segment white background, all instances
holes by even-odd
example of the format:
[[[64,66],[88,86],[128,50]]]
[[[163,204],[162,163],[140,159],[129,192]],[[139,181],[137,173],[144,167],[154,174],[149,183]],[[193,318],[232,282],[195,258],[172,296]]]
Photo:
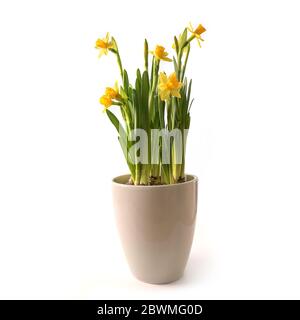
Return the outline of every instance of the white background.
[[[0,1],[0,298],[78,299],[141,298],[173,299],[250,298],[300,298],[300,154],[299,150],[300,122],[300,37],[299,0],[205,1],[87,1],[4,1]],[[116,231],[111,201],[111,178],[127,171],[115,133],[97,100],[107,85],[113,85],[119,74],[113,55],[99,59],[93,44],[109,30],[118,41],[124,64],[131,76],[143,61],[143,38],[147,37],[152,48],[159,42],[171,52],[172,37],[183,29],[189,21],[203,24],[207,29],[202,49],[194,43],[187,74],[193,77],[195,102],[193,106],[187,158],[187,171],[197,175],[200,180],[197,229],[191,254],[184,278],[170,285],[158,286],[143,284],[132,277],[127,266]],[[167,72],[171,66],[164,62]]]

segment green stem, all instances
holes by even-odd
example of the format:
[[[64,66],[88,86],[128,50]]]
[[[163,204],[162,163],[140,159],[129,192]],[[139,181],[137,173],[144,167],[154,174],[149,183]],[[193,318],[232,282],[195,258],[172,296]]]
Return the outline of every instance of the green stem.
[[[118,46],[116,41],[112,36],[112,40],[114,47],[111,51],[113,51],[116,55],[118,64],[120,71],[121,77],[123,80],[123,75],[124,73],[121,60],[120,54],[118,48]]]
[[[154,96],[157,86],[158,80],[159,64],[160,64],[159,60],[156,60],[155,58],[154,67],[153,77],[151,85],[151,91],[149,101],[149,108],[152,109],[153,100]]]
[[[190,46],[188,46],[186,54],[184,63],[182,72],[181,79],[180,81],[182,82],[184,78],[187,64],[188,59],[190,51]]]
[[[183,129],[182,131],[182,142],[183,146],[182,151],[182,162],[180,174],[180,178],[184,178],[185,176],[185,159],[186,147],[187,135],[186,137]]]
[[[190,42],[196,37],[193,35],[188,39],[186,41],[179,50],[178,55],[177,53],[178,65],[178,73],[177,75],[178,79],[183,79],[185,71],[187,61],[189,52],[189,48],[187,53],[183,69],[183,72],[181,76],[182,60],[183,52],[186,46],[187,46],[191,43]]]
[[[139,163],[138,162],[135,166],[136,171],[135,174],[135,179],[134,183],[135,185],[139,185],[140,184],[141,174],[141,164]]]
[[[177,60],[178,58],[178,71],[177,78],[180,79],[181,77],[181,72],[182,60],[182,56],[183,52],[182,48],[181,48],[178,55]]]
[[[120,55],[118,49],[116,55],[117,56],[117,60],[119,67],[122,80],[123,78],[123,74],[124,74],[121,60]]]

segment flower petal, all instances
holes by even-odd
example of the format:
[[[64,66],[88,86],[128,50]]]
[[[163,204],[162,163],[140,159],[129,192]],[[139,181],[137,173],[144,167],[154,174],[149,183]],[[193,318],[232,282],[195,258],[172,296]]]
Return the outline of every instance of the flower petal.
[[[178,90],[176,89],[175,89],[171,91],[171,95],[178,98],[181,98],[181,96]]]
[[[163,72],[162,71],[159,75],[159,79],[160,83],[165,83],[169,80],[168,79],[167,75]]]

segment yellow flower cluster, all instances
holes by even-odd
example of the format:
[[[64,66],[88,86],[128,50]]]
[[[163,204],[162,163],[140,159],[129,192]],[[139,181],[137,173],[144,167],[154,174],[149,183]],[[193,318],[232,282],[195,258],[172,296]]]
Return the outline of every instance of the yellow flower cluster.
[[[105,107],[104,111],[105,110],[114,104],[114,100],[118,100],[117,101],[121,99],[121,97],[119,93],[118,85],[116,84],[114,88],[110,87],[107,87],[105,90],[105,94],[100,97],[99,102]]]
[[[175,72],[167,76],[164,72],[160,72],[157,87],[159,96],[161,100],[167,100],[173,97],[181,98],[180,91],[183,84],[178,80]],[[108,32],[104,38],[100,38],[96,40],[95,48],[99,50],[99,58],[103,55],[108,55],[109,50],[117,54],[120,67],[122,70],[122,66],[121,64],[117,47],[113,44],[115,43],[114,39],[110,37]],[[110,87],[106,88],[104,95],[101,96],[99,100],[101,104],[105,107],[104,111],[105,110],[114,104],[117,105],[121,105],[122,101],[121,95],[119,93],[118,85],[116,84],[114,88]],[[181,44],[183,52],[185,52],[187,48],[187,44],[191,42],[194,39],[196,39],[201,48],[200,40],[204,41],[201,36],[206,30],[200,23],[194,30],[193,25],[189,24],[189,26],[184,30],[188,30],[191,34],[191,35],[187,40],[186,36],[186,32],[183,40],[181,39],[182,35],[179,36],[179,41],[183,42]],[[168,53],[163,46],[157,45],[153,51],[149,51],[155,58],[157,62],[162,61],[172,62],[172,59],[168,57]],[[173,44],[173,48],[175,49],[175,44]]]

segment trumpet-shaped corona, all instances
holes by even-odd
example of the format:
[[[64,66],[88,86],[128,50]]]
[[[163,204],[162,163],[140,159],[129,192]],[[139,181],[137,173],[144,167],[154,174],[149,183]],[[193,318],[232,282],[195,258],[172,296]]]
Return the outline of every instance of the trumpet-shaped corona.
[[[150,51],[150,53],[152,53],[155,57],[156,59],[161,60],[167,61],[169,62],[173,60],[169,58],[168,57],[168,53],[166,52],[164,47],[159,45],[157,45],[154,51]]]

